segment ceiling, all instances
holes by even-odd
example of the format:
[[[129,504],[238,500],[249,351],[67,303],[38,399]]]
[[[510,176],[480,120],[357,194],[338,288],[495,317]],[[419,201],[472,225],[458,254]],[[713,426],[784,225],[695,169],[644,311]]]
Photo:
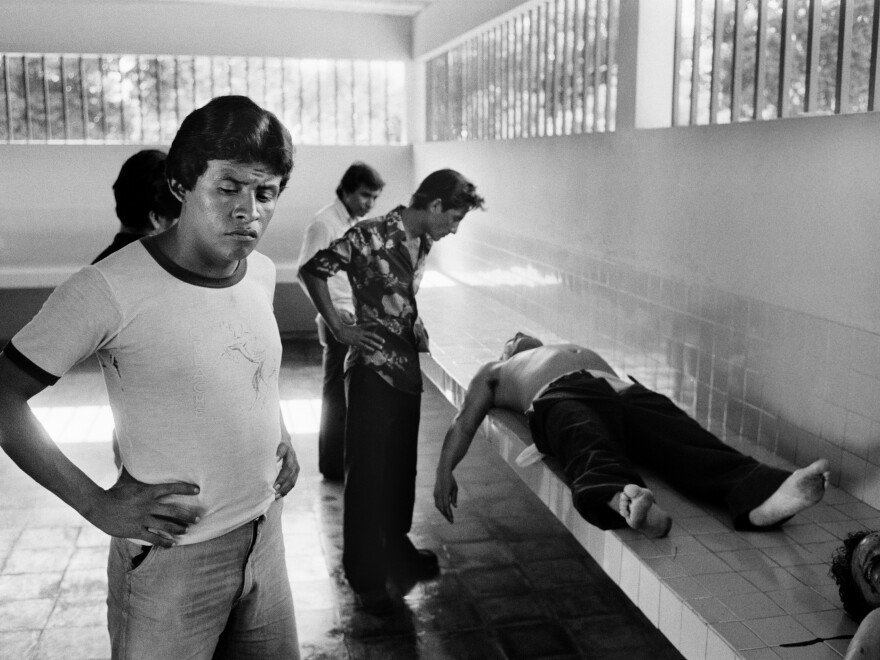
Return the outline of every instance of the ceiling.
[[[329,11],[340,11],[360,13],[368,13],[414,17],[435,0],[160,0],[169,3],[181,3],[194,2],[208,4],[221,4],[230,5],[272,7]]]

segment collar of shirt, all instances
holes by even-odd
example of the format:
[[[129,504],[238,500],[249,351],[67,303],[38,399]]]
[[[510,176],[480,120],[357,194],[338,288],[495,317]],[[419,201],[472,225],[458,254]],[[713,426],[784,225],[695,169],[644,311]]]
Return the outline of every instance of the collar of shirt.
[[[346,222],[352,227],[358,220],[358,218],[351,215],[341,199],[337,196],[334,202],[334,207],[340,219]]]

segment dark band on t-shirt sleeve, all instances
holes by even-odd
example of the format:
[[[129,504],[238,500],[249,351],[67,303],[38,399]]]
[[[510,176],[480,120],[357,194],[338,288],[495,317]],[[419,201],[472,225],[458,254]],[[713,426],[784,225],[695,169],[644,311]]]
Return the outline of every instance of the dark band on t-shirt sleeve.
[[[41,383],[47,386],[54,385],[61,378],[46,371],[37,365],[23,354],[9,341],[3,349],[2,354],[11,362]]]

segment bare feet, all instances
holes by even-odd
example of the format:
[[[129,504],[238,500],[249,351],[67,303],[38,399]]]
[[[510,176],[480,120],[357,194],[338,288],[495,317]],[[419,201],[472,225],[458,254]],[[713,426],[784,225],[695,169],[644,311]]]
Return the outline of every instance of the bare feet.
[[[819,502],[824,495],[830,474],[828,460],[820,459],[811,464],[792,473],[769,498],[749,513],[749,521],[756,526],[772,526]]]
[[[633,484],[629,484],[609,502],[611,507],[616,509],[631,528],[641,532],[651,538],[660,538],[667,535],[671,527],[672,519],[655,501],[653,493],[649,489]]]

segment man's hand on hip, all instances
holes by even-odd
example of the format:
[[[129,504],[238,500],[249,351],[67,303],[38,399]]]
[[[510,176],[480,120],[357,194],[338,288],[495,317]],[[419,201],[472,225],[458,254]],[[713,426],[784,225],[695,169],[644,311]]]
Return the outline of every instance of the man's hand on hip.
[[[199,489],[196,485],[183,483],[146,484],[135,479],[124,468],[115,485],[103,492],[104,496],[93,506],[88,519],[101,530],[114,537],[138,539],[162,547],[173,547],[180,536],[184,535],[190,525],[198,522],[200,518],[195,508],[163,501],[168,495],[198,495]]]

